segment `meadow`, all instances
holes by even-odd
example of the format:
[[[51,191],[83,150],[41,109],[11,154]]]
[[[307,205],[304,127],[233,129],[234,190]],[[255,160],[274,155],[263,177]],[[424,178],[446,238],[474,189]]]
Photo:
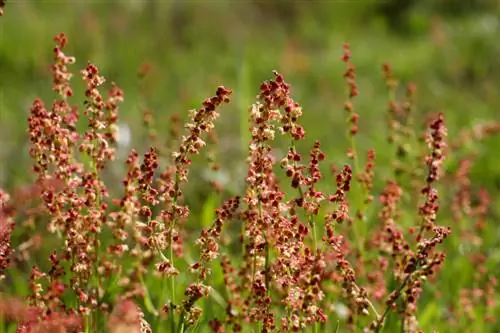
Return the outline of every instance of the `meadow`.
[[[498,92],[500,82],[499,5],[492,1],[242,1],[122,1],[0,1],[0,176],[0,332],[376,332],[498,332],[500,259],[499,190],[500,186]]]

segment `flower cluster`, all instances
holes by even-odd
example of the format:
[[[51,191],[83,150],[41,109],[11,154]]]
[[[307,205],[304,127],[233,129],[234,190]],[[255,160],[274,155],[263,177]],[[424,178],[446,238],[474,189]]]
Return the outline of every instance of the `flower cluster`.
[[[94,277],[104,272],[110,272],[111,261],[100,253],[101,241],[99,235],[106,220],[108,190],[99,175],[108,161],[114,159],[114,149],[111,145],[116,142],[116,123],[119,103],[123,101],[123,93],[116,85],[112,86],[106,99],[102,98],[98,88],[104,81],[96,67],[90,64],[82,72],[83,80],[87,84],[84,114],[88,120],[88,129],[81,135],[77,130],[76,125],[79,117],[78,108],[69,104],[69,99],[74,95],[70,83],[72,75],[67,66],[74,63],[74,58],[65,55],[63,50],[67,45],[67,39],[63,33],[55,37],[53,73],[53,90],[58,93],[60,98],[54,101],[50,110],[46,108],[40,98],[34,101],[28,121],[31,143],[30,154],[35,161],[33,169],[37,175],[37,181],[46,212],[51,216],[49,230],[61,236],[64,246],[62,250],[53,252],[50,257],[51,268],[48,273],[41,272],[35,266],[32,270],[31,302],[47,314],[66,309],[60,298],[69,288],[78,299],[77,311],[83,315],[88,315],[100,306],[101,280]],[[70,277],[63,267],[70,266]],[[53,180],[57,180],[61,183],[55,187]]]
[[[427,138],[427,142],[430,152],[426,159],[426,164],[428,168],[428,174],[426,178],[426,184],[421,192],[426,201],[419,207],[419,213],[423,220],[416,237],[417,247],[415,252],[410,251],[407,244],[402,243],[404,256],[402,260],[404,269],[398,278],[403,281],[398,288],[389,294],[386,300],[387,307],[383,315],[371,324],[371,330],[379,331],[390,308],[397,308],[396,302],[401,296],[403,304],[401,309],[405,330],[413,330],[417,306],[416,303],[422,291],[422,280],[433,275],[445,259],[445,253],[435,251],[436,246],[444,241],[451,231],[449,227],[438,226],[435,222],[439,208],[438,192],[434,185],[441,175],[441,169],[444,159],[445,139],[447,134],[443,114],[438,114],[436,118],[430,123]]]
[[[151,109],[144,108],[144,124],[153,144],[122,155],[125,168],[121,195],[105,184],[105,173],[115,156],[120,105],[125,93],[112,82],[106,96],[101,91],[108,84],[96,66],[90,63],[80,72],[85,88],[83,111],[69,103],[75,98],[71,84],[74,58],[66,55],[67,37],[62,33],[55,37],[52,89],[59,95],[49,108],[39,98],[33,102],[27,122],[35,184],[11,196],[0,190],[0,281],[7,281],[25,270],[29,293],[25,303],[0,294],[0,317],[17,323],[17,332],[94,332],[106,327],[110,333],[141,333],[161,329],[182,333],[206,326],[214,332],[293,332],[333,328],[331,321],[355,331],[364,326],[364,332],[380,332],[385,325],[393,325],[388,316],[393,312],[402,332],[419,333],[418,306],[425,298],[426,283],[438,283],[446,257],[456,255],[476,269],[469,277],[475,287],[458,289],[454,305],[443,299],[440,287],[428,292],[448,307],[446,320],[457,330],[464,327],[459,320],[474,321],[475,308],[481,308],[487,320],[496,323],[497,284],[483,236],[490,213],[490,197],[484,189],[476,190],[471,178],[475,154],[459,155],[460,143],[448,145],[444,114],[435,114],[426,126],[422,141],[415,140],[413,124],[415,85],[409,84],[402,102],[396,99],[397,84],[389,64],[382,67],[389,94],[389,170],[375,173],[376,150],[358,151],[354,140],[359,128],[353,101],[360,94],[348,44],[344,45],[345,80],[348,92],[344,107],[348,114],[347,132],[350,142],[347,161],[329,177],[321,171],[327,158],[325,145],[316,140],[307,154],[301,151],[306,132],[300,121],[304,110],[292,97],[291,87],[277,71],[271,80],[263,82],[249,113],[249,139],[244,193],[234,193],[215,183],[206,206],[192,208],[196,198],[184,188],[197,176],[190,164],[206,145],[215,146],[219,140],[213,131],[220,107],[229,102],[232,91],[222,86],[196,110],[192,110],[183,129],[178,115],[172,116],[168,144],[160,144]],[[52,248],[45,263],[39,264],[37,248],[47,227]],[[482,138],[498,131],[498,125],[488,124],[462,134],[465,139]],[[460,253],[442,252],[440,245],[452,234],[448,224],[452,224]],[[445,175],[444,159],[457,157],[455,174]],[[207,167],[216,170],[225,168],[212,157]],[[78,131],[81,116],[87,121],[85,131]],[[138,75],[142,80],[151,68],[144,66]],[[208,314],[203,313],[202,301],[211,308]],[[367,156],[360,169],[358,156]],[[425,151],[423,160],[417,158],[420,151]],[[450,191],[437,191],[448,184]]]
[[[12,252],[11,243],[11,233],[14,227],[14,223],[10,216],[8,216],[6,207],[7,209],[8,202],[10,198],[8,194],[1,189],[0,190],[0,280],[4,279],[4,272],[9,266]]]
[[[351,61],[351,53],[350,48],[348,44],[344,44],[343,49],[344,49],[344,53],[342,57],[342,61],[346,63],[346,70],[344,73],[344,78],[347,84],[348,90],[348,96],[347,100],[344,105],[345,110],[349,115],[348,120],[351,126],[348,133],[352,136],[356,135],[358,131],[359,114],[354,111],[353,99],[359,95],[359,91],[356,80],[356,70],[355,66]],[[348,154],[354,158],[355,149],[356,148],[352,147]]]

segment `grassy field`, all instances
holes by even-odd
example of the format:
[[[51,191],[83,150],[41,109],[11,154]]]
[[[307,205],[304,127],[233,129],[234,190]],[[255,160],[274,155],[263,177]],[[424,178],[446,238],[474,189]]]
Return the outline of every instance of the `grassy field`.
[[[500,183],[499,131],[500,79],[500,7],[496,1],[227,1],[10,1],[0,19],[0,186],[11,199],[0,192],[0,244],[2,332],[44,332],[59,325],[71,332],[140,332],[133,317],[142,312],[154,332],[226,332],[241,331],[371,332],[498,332],[500,257],[499,195]],[[52,117],[50,131],[34,110],[33,101],[40,97],[49,113],[70,114],[69,108],[50,111],[53,100],[67,101],[53,90],[54,37],[62,31],[69,41],[62,50],[77,61],[68,65],[74,95],[66,100],[82,112],[75,128]],[[99,91],[105,99],[113,81],[124,91],[117,122],[104,117],[116,110],[111,106],[101,115],[91,88],[80,76],[89,63],[95,64],[107,81]],[[86,153],[69,144],[62,128],[73,133],[91,132],[90,147],[102,136],[116,156],[100,169],[105,153],[97,148]],[[214,120],[207,109],[214,105],[220,114],[200,154],[187,155],[182,149],[198,151],[195,138]],[[64,149],[83,169],[64,172]],[[132,149],[137,150],[138,171],[125,163]],[[89,127],[83,109],[105,126]],[[291,128],[305,128],[305,138],[294,137]],[[61,197],[61,206],[51,212],[52,196]],[[146,193],[151,187],[162,193],[154,201]],[[301,112],[285,109],[292,102],[300,103]],[[61,185],[45,185],[59,173]],[[34,266],[47,275],[34,280]],[[130,194],[122,184],[129,171]],[[281,119],[273,112],[280,106],[282,115],[295,114]],[[61,263],[47,260],[54,250]],[[189,118],[191,108],[200,111],[198,118]],[[88,272],[75,264],[89,262]],[[277,90],[261,84],[270,79]],[[282,75],[291,88],[281,86]],[[181,176],[189,168],[189,182]],[[316,139],[322,152],[312,148]],[[229,94],[230,103],[219,100]],[[38,282],[43,291],[32,290]],[[115,125],[119,135],[112,139]]]

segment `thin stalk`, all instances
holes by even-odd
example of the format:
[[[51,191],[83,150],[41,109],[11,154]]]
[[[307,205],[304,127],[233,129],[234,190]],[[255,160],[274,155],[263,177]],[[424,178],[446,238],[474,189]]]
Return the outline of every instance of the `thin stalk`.
[[[145,306],[148,311],[153,314],[157,314],[157,312],[155,308],[154,307],[150,294],[147,288],[145,283],[141,272],[139,272],[139,280],[141,284],[144,288],[144,300]]]
[[[391,103],[396,103],[396,96],[395,91],[396,87],[394,87],[388,86],[388,105],[387,120],[389,133],[388,134],[388,141],[392,136],[392,140],[395,140],[396,130],[391,126],[391,122],[394,119],[391,113]],[[392,146],[392,150],[393,160],[397,160],[397,146],[394,141],[390,144]],[[393,173],[392,177],[395,181],[397,179],[397,175],[396,168],[392,168]]]
[[[169,260],[172,267],[175,267],[174,260],[173,241],[174,243],[174,230],[176,222],[175,217],[176,208],[178,197],[180,182],[179,174],[176,170],[175,182],[174,187],[174,194],[172,204],[173,209],[172,210],[172,223],[170,231],[169,254]],[[175,287],[175,277],[173,274],[170,278],[171,298],[170,300],[171,304],[170,314],[171,313],[170,319],[171,323],[171,328],[172,332],[175,332],[176,325],[175,320],[175,302],[176,304],[175,296],[176,292]],[[179,324],[182,325],[181,321]]]
[[[316,255],[317,249],[316,229],[316,224],[312,215],[310,215],[309,218],[309,223],[311,227],[312,233],[312,238],[314,254]],[[313,333],[318,333],[318,324],[316,321],[313,325]]]
[[[174,276],[171,276],[170,280],[171,284],[171,302],[175,304],[175,280]],[[172,243],[171,243],[169,249],[169,258],[170,262],[172,265],[173,268],[174,266],[174,262],[173,264],[174,259],[173,248]],[[173,222],[170,238],[170,242],[174,242],[173,241],[173,229],[175,225]]]
[[[85,316],[85,333],[89,333],[91,332],[90,328],[91,324],[90,314],[89,314]]]
[[[94,262],[94,267],[95,273],[94,273],[97,279],[97,291],[98,303],[100,302],[99,297],[100,290],[102,289],[102,283],[101,274],[99,274],[99,266],[100,246],[98,236],[96,233],[95,238],[95,254],[96,258]],[[96,206],[99,210],[101,201],[100,191],[96,190]],[[91,161],[91,165],[92,171],[96,174],[96,178],[98,174],[97,165],[94,161]],[[95,316],[94,314],[96,323],[97,322],[99,318],[99,310],[98,312],[96,308]]]
[[[264,266],[265,266],[264,270],[265,274],[264,279],[265,277],[266,295],[269,295],[269,283],[268,274],[270,259],[270,253],[269,244],[268,242],[266,230],[263,231],[264,234],[265,248],[265,262]],[[262,212],[262,202],[259,200],[258,208],[259,212],[259,218],[262,222],[263,219]]]
[[[177,331],[177,333],[184,333],[185,325],[184,319],[185,317],[185,312],[186,311],[182,310],[181,314]]]
[[[270,255],[270,251],[269,244],[267,240],[267,235],[265,238],[266,245],[265,248],[265,282],[266,290],[266,294],[268,297],[270,293],[269,284],[269,273]]]
[[[351,148],[353,156],[354,169],[353,173],[355,177],[354,179],[358,185],[359,192],[363,193],[362,197],[366,197],[366,192],[364,188],[361,183],[357,180],[361,173],[361,170],[359,164],[359,160],[357,155],[356,146],[356,141],[354,135],[351,134],[349,129],[348,134],[350,138]],[[364,247],[359,228],[358,223],[354,223],[352,230],[353,230],[353,235],[355,239],[360,256],[363,257],[364,255]],[[363,199],[360,204],[359,211],[362,213],[365,209],[365,200]],[[364,222],[360,220],[359,222]]]
[[[383,326],[383,323],[389,312],[390,312],[391,308],[390,304],[388,304],[385,309],[385,310],[381,317],[380,315],[376,322],[376,328],[375,333],[379,333]],[[413,274],[408,274],[404,281],[402,283],[398,288],[395,293],[394,301],[396,301],[399,297],[400,296],[402,291],[405,287],[410,279],[411,275]]]
[[[175,316],[174,305],[175,304],[171,303],[171,309],[169,309],[170,313],[170,320],[171,332],[175,332],[176,330]]]

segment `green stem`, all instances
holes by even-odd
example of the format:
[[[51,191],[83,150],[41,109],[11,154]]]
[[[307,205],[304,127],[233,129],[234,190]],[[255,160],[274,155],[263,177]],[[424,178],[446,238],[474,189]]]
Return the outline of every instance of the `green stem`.
[[[103,285],[102,281],[101,274],[99,274],[99,269],[100,245],[99,241],[98,234],[95,234],[95,253],[96,259],[94,263],[95,275],[97,278],[97,291],[98,303],[100,303],[99,295]],[[100,210],[101,200],[100,192],[97,188],[96,193],[96,207]],[[97,179],[98,172],[97,165],[95,161],[91,161],[92,170],[95,174]],[[95,321],[99,321],[99,312],[97,308],[94,317],[95,315]]]
[[[176,332],[175,315],[175,279],[173,275],[170,278],[171,297],[170,302],[170,315],[171,329],[171,333]],[[169,260],[172,266],[173,267],[174,267],[174,263],[173,248],[172,244],[173,242],[173,236],[174,222],[172,222],[172,226],[170,234],[169,256]]]
[[[90,329],[91,323],[90,314],[85,316],[85,333],[90,333]]]
[[[316,229],[316,224],[312,215],[310,215],[309,218],[309,223],[311,227],[312,231],[312,239],[313,245],[314,255],[316,255],[317,249]],[[316,321],[313,325],[313,333],[317,333],[318,331],[318,324]]]
[[[175,332],[176,330],[175,316],[174,309],[174,305],[175,304],[171,303],[171,308],[169,309],[170,313],[170,320],[171,328],[171,332]]]
[[[318,333],[318,326],[316,325],[319,325],[315,322],[313,325],[313,329],[312,327],[313,331],[313,333]]]
[[[180,318],[178,327],[177,328],[177,333],[184,333],[185,325],[185,319],[184,321],[185,316],[185,312],[186,311],[182,310]]]
[[[144,289],[144,301],[146,309],[149,312],[156,315],[157,313],[156,309],[155,309],[149,292],[147,288],[141,272],[139,272],[139,280]]]
[[[174,265],[174,258],[172,242],[173,242],[173,230],[175,225],[173,222],[171,232],[170,239],[169,258],[172,267],[176,267]],[[172,275],[170,279],[171,285],[171,302],[175,304],[175,279],[173,275]]]
[[[4,333],[6,329],[9,326],[6,326],[6,322],[3,314],[0,314],[0,333]]]
[[[391,309],[391,304],[388,304],[383,314],[378,319],[376,323],[376,328],[375,333],[380,333],[383,326],[384,321]],[[394,295],[395,293],[394,301],[396,301],[399,297],[402,291],[405,287],[410,279],[412,275],[413,274],[408,274],[406,278],[395,292]]]

